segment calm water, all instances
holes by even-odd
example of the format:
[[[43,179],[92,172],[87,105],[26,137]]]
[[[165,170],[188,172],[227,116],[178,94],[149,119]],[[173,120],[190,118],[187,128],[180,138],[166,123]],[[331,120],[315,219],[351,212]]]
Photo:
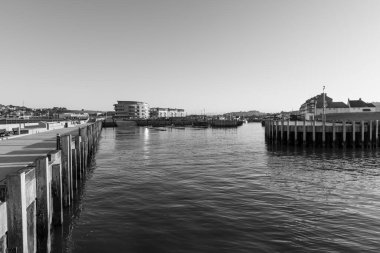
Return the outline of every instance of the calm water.
[[[70,213],[74,218],[70,224],[66,224],[62,235],[55,235],[54,252],[328,252],[380,252],[380,171],[378,151],[369,151],[301,149],[267,146],[264,141],[264,133],[260,124],[251,123],[235,129],[217,129],[197,130],[193,129],[160,131],[134,127],[103,130],[98,152],[80,200]]]

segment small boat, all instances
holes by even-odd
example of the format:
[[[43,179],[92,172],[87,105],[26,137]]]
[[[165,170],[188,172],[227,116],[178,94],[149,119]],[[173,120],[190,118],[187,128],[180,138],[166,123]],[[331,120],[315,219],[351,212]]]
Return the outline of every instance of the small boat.
[[[195,123],[194,121],[192,125],[193,127],[194,128],[207,128],[209,127],[209,123],[206,121],[195,121]]]

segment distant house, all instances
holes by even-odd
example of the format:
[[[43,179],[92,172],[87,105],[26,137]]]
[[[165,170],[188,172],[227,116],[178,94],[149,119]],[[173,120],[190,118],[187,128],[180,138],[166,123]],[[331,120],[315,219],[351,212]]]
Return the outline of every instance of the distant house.
[[[352,112],[372,112],[376,111],[376,107],[375,105],[371,103],[368,103],[364,102],[360,97],[359,100],[352,100],[348,99],[348,105],[351,113]]]
[[[343,102],[331,102],[326,106],[325,111],[326,114],[335,113],[344,113],[349,112],[349,106]]]

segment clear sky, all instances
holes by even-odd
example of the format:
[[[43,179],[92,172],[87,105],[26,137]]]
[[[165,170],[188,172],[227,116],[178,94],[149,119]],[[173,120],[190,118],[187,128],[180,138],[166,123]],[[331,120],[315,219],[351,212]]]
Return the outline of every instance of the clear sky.
[[[0,2],[0,104],[14,104],[37,108],[42,107],[62,106],[73,109],[113,110],[113,104],[118,100],[135,100],[147,102],[152,106],[183,108],[190,113],[235,111],[246,110],[257,110],[268,112],[297,109],[308,98],[322,92],[322,86],[326,85],[326,93],[336,101],[361,98],[369,102],[380,101],[380,1],[356,0],[257,0],[112,0],[4,1]]]

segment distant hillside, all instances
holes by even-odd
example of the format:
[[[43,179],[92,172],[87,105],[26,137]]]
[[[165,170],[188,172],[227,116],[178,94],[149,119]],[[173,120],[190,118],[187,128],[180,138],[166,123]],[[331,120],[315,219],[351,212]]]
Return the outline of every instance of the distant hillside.
[[[242,117],[259,117],[267,114],[265,113],[264,113],[254,110],[250,111],[246,111],[234,112],[227,113],[224,115],[228,115]]]

